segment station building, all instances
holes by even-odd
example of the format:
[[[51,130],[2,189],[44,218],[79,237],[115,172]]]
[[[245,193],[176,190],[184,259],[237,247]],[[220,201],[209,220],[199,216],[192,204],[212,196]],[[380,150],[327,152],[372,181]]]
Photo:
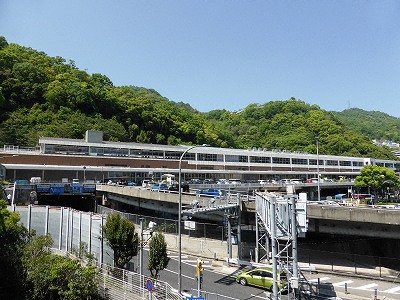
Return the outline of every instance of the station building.
[[[75,179],[98,182],[122,179],[138,183],[145,178],[160,178],[165,173],[178,175],[180,162],[184,180],[195,179],[235,179],[245,181],[259,180],[302,179],[316,178],[318,173],[323,178],[338,179],[339,177],[351,179],[360,174],[360,169],[369,164],[382,166],[395,170],[400,170],[400,161],[384,160],[372,158],[323,155],[312,154],[301,152],[280,151],[276,150],[272,151],[258,148],[238,149],[183,145],[177,146],[104,141],[102,131],[86,131],[85,139],[72,139],[41,137],[38,142],[38,147],[31,149],[7,145],[0,151],[0,169],[2,178],[11,182],[22,179],[28,180],[32,177],[41,177],[43,182],[58,181],[71,181]]]

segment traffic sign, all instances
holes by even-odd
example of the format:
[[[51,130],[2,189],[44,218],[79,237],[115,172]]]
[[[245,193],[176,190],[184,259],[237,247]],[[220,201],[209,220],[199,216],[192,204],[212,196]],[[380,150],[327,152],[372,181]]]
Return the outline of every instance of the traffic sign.
[[[150,293],[153,289],[153,283],[151,279],[147,279],[146,282],[146,288]]]

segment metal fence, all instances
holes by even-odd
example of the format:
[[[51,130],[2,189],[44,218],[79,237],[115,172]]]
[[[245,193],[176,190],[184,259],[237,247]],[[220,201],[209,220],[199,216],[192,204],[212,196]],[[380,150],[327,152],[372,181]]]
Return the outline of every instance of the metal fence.
[[[102,299],[115,300],[135,299],[172,300],[182,300],[182,297],[178,293],[178,291],[174,289],[167,283],[159,280],[155,280],[147,276],[123,269],[118,268],[105,264],[100,264],[97,266],[98,274],[98,291]],[[52,248],[52,253],[59,255],[67,256],[67,255],[75,259],[79,259],[75,255],[62,250]],[[148,291],[147,280],[151,280],[152,286],[152,290]],[[85,263],[84,259],[80,260]]]
[[[9,210],[19,213],[22,224],[29,230],[34,230],[37,235],[43,235],[49,233],[53,240],[53,247],[57,249],[69,252],[74,249],[79,249],[83,243],[87,248],[86,250],[94,256],[95,260],[99,263],[113,264],[113,251],[106,243],[102,236],[101,229],[104,222],[104,216],[97,214],[79,211],[70,208],[62,207],[38,206],[29,205],[27,206],[12,206],[8,206]]]
[[[23,206],[16,206],[14,205],[7,208],[20,214],[21,221],[28,230],[35,230],[37,235],[42,235],[49,233],[53,240],[53,247],[60,250],[69,251],[73,249],[79,249],[83,242],[87,247],[87,251],[93,254],[98,263],[106,263],[113,266],[113,250],[106,244],[101,232],[101,228],[105,221],[106,213],[118,213],[124,218],[126,218],[139,225],[142,217],[145,225],[152,221],[157,224],[157,229],[165,233],[178,235],[178,221],[174,220],[140,215],[121,212],[104,207],[99,206],[99,214],[79,211],[70,208],[62,207],[38,206],[33,205]],[[223,225],[195,222],[195,227],[186,227],[183,221],[181,227],[181,234],[193,237],[226,241],[227,236],[226,227]]]
[[[146,226],[151,221],[157,223],[157,229],[164,233],[178,235],[178,220],[168,219],[129,213],[117,211],[103,206],[98,206],[98,212],[103,215],[105,215],[108,213],[118,213],[124,218],[128,219],[138,226],[140,223],[140,219],[143,219],[143,224]],[[191,237],[218,240],[222,241],[226,241],[227,237],[227,227],[223,224],[218,224],[195,222],[193,227],[185,226],[185,222],[182,222],[181,227],[181,235],[187,235]]]
[[[174,289],[167,283],[159,280],[155,280],[149,277],[133,272],[117,268],[107,265],[100,265],[99,270],[101,275],[100,292],[105,299],[115,300],[136,299],[170,300],[181,300],[182,298],[175,289]],[[151,279],[152,289],[150,292],[147,288],[147,282]]]

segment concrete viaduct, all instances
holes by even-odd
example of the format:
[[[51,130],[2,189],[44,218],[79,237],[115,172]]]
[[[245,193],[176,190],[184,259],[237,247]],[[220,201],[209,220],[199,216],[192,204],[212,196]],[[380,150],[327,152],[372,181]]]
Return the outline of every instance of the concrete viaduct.
[[[318,233],[375,237],[394,239],[400,239],[400,209],[381,208],[370,206],[346,206],[317,204],[311,202],[307,207],[308,231]],[[146,209],[166,212],[172,214],[177,214],[178,210],[179,196],[178,192],[165,192],[151,191],[143,188],[122,186],[102,185],[97,185],[97,193],[102,196],[103,204],[111,202],[118,207],[118,202]],[[188,193],[182,193],[182,203],[184,210],[192,205],[194,200],[199,201],[199,207],[205,208],[198,211],[202,219],[221,221],[224,206],[230,206],[238,200],[234,197],[230,201],[226,200],[217,200],[212,204],[213,198],[205,196],[194,196]],[[247,220],[255,222],[253,216],[255,203],[247,196],[241,198],[241,210],[247,214]]]

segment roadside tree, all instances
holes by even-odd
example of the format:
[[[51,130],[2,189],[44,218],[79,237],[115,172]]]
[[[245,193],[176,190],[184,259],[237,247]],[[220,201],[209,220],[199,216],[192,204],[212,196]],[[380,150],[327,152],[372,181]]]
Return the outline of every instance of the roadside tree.
[[[355,178],[355,187],[357,188],[362,187],[366,187],[371,189],[373,194],[377,194],[388,189],[395,188],[400,185],[400,179],[396,175],[394,171],[389,169],[385,167],[374,165],[367,165],[360,170],[361,174]]]
[[[167,267],[170,259],[167,254],[167,244],[164,235],[160,232],[156,232],[152,237],[149,243],[149,248],[148,269],[151,274],[151,278],[158,278],[158,273]]]
[[[135,231],[135,225],[127,219],[122,219],[118,213],[107,214],[106,224],[102,227],[103,233],[108,245],[113,249],[114,253],[114,266],[119,268],[123,268],[131,259],[132,257],[137,255],[138,247],[138,235]]]

